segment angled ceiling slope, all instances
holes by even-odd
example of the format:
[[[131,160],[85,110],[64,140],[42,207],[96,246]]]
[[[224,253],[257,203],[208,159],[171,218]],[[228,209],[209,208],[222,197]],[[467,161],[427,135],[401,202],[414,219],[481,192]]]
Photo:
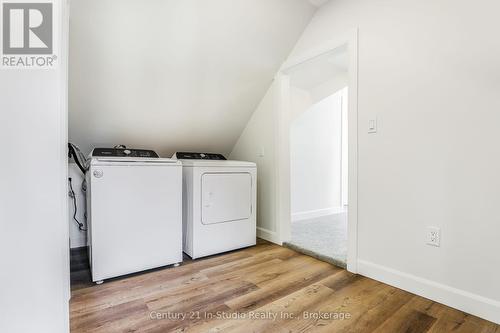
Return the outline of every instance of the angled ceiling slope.
[[[307,0],[153,0],[149,1],[125,0],[72,0],[70,24],[69,131],[70,140],[88,152],[94,145],[111,146],[118,144],[155,149],[165,157],[176,151],[207,151],[229,153],[266,90],[279,67],[289,53],[317,9]]]
[[[329,1],[331,0],[309,0],[311,4],[312,4],[317,7],[320,7]]]

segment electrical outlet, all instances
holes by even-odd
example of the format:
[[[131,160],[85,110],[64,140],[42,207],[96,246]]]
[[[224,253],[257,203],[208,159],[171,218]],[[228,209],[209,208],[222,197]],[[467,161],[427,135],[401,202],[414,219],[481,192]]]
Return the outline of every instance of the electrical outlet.
[[[440,228],[434,227],[428,227],[427,230],[427,244],[433,246],[439,247],[440,246],[441,232]]]

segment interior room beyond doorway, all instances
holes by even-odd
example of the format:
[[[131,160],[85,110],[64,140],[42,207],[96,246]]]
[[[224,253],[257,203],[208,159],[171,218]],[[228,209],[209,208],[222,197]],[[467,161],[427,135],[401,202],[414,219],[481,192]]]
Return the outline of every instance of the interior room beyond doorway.
[[[290,139],[290,179],[291,201],[291,239],[286,245],[302,252],[345,268],[347,261],[347,211],[348,205],[347,180],[348,170],[347,157],[348,67],[347,47],[341,47],[297,66],[290,74],[290,108],[291,112]]]

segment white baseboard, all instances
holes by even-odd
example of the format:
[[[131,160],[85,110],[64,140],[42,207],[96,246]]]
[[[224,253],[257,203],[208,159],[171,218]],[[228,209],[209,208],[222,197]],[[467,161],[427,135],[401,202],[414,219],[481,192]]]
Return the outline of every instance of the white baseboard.
[[[257,237],[268,241],[276,244],[281,245],[280,239],[275,231],[272,231],[264,228],[258,227],[257,228]]]
[[[495,300],[442,284],[416,276],[366,261],[358,260],[358,273],[362,275],[410,292],[468,313],[496,323],[500,325],[500,302]]]
[[[342,207],[332,207],[328,208],[313,210],[295,213],[293,213],[291,217],[292,221],[298,221],[307,219],[311,219],[329,215],[341,213],[345,211]]]

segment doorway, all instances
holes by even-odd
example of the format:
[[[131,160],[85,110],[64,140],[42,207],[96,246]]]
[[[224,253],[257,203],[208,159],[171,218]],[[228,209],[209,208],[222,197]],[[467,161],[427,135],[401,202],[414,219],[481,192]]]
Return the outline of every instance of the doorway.
[[[357,242],[357,63],[357,33],[310,55],[285,64],[279,76],[280,88],[278,122],[278,153],[277,182],[279,234],[282,244],[298,251],[347,269],[356,273]]]

